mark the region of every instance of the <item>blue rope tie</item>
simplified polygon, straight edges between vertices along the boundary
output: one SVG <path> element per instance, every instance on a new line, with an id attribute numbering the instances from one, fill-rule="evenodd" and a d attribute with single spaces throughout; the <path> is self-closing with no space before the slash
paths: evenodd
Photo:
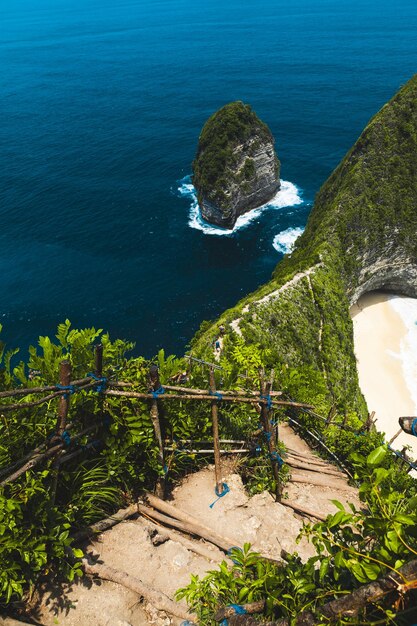
<path id="1" fill-rule="evenodd" d="M 216 397 L 217 400 L 220 401 L 223 399 L 223 395 L 220 393 L 216 391 L 211 391 L 210 389 L 209 394 L 210 395 Z"/>
<path id="2" fill-rule="evenodd" d="M 255 454 L 258 455 L 260 454 L 261 450 L 261 446 L 257 445 L 255 449 Z"/>
<path id="3" fill-rule="evenodd" d="M 219 492 L 216 485 L 215 489 L 215 493 L 217 497 L 215 501 L 213 503 L 209 505 L 209 508 L 213 508 L 216 503 L 218 500 L 226 495 L 230 492 L 230 489 L 227 483 L 222 483 L 222 490 L 219 494 Z"/>
<path id="4" fill-rule="evenodd" d="M 267 400 L 267 408 L 270 409 L 271 409 L 272 405 L 272 399 L 270 395 L 262 395 L 261 393 L 260 398 L 262 400 Z"/>
<path id="5" fill-rule="evenodd" d="M 272 434 L 270 432 L 264 431 L 263 434 L 267 442 L 269 442 L 271 439 Z"/>
<path id="6" fill-rule="evenodd" d="M 161 385 L 160 388 L 156 390 L 151 391 L 153 398 L 157 400 L 159 396 L 165 393 L 165 390 Z"/>
<path id="7" fill-rule="evenodd" d="M 279 466 L 280 469 L 284 463 L 283 459 L 280 456 L 277 451 L 274 451 L 269 454 L 270 461 L 277 463 Z"/>
<path id="8" fill-rule="evenodd" d="M 236 560 L 232 558 L 233 551 L 236 550 L 242 552 L 242 550 L 240 547 L 236 546 L 232 546 L 232 547 L 228 549 L 226 553 L 231 559 L 233 563 L 238 565 L 240 564 L 239 561 Z"/>
<path id="9" fill-rule="evenodd" d="M 168 471 L 168 466 L 165 464 L 163 468 L 164 475 L 165 474 L 167 474 L 169 470 Z"/>
<path id="10" fill-rule="evenodd" d="M 105 391 L 106 389 L 107 382 L 107 378 L 105 377 L 99 377 L 94 374 L 94 373 L 91 372 L 87 374 L 87 377 L 89 377 L 96 381 L 97 381 L 98 384 L 93 387 L 94 391 L 98 392 L 96 393 L 101 393 Z"/>
<path id="11" fill-rule="evenodd" d="M 414 418 L 414 419 L 411 426 L 412 434 L 415 436 L 417 436 L 416 428 L 417 424 L 417 418 Z"/>
<path id="12" fill-rule="evenodd" d="M 278 421 L 274 420 L 270 420 L 271 427 L 272 425 L 273 427 L 277 425 L 278 423 Z"/>
<path id="13" fill-rule="evenodd" d="M 56 388 L 60 390 L 62 390 L 68 392 L 68 393 L 63 394 L 64 399 L 65 398 L 68 398 L 69 395 L 73 395 L 77 391 L 77 387 L 74 385 L 70 385 L 66 386 L 58 384 L 56 384 Z"/>
<path id="14" fill-rule="evenodd" d="M 226 618 L 225 618 L 220 622 L 220 626 L 228 626 L 228 622 Z"/>
<path id="15" fill-rule="evenodd" d="M 241 605 L 235 604 L 229 604 L 228 607 L 233 608 L 235 612 L 235 614 L 240 615 L 248 614 L 245 608 Z"/>
<path id="16" fill-rule="evenodd" d="M 69 431 L 64 430 L 61 436 L 61 438 L 65 446 L 69 446 L 71 441 L 70 434 L 67 432 Z"/>

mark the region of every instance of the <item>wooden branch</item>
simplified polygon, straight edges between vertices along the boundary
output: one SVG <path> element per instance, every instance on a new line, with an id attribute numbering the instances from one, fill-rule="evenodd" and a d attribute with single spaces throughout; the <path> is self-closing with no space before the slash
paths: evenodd
<path id="1" fill-rule="evenodd" d="M 236 544 L 236 542 L 228 538 L 221 537 L 210 528 L 201 523 L 198 519 L 181 510 L 169 503 L 160 499 L 152 494 L 147 494 L 147 500 L 152 507 L 178 520 L 194 525 L 195 528 L 204 533 L 209 534 L 214 538 L 219 539 L 222 545 L 216 544 L 217 545 L 226 551 Z M 206 538 L 203 534 L 199 533 L 201 537 Z M 211 543 L 214 542 L 210 539 Z"/>
<path id="2" fill-rule="evenodd" d="M 86 558 L 82 559 L 83 568 L 86 574 L 96 576 L 101 579 L 108 580 L 121 585 L 137 594 L 141 597 L 145 599 L 157 609 L 184 620 L 191 620 L 196 619 L 196 616 L 190 613 L 163 593 L 155 590 L 146 585 L 138 578 L 120 570 L 117 570 L 104 564 L 90 564 Z"/>
<path id="3" fill-rule="evenodd" d="M 64 390 L 59 390 L 53 393 L 52 393 L 45 397 L 35 401 L 18 403 L 7 405 L 0 406 L 0 411 L 5 412 L 9 411 L 35 407 L 40 405 L 53 399 L 66 394 L 67 392 Z M 80 391 L 92 388 L 97 385 L 97 381 L 95 381 L 88 383 L 83 386 L 79 388 Z"/>
<path id="4" fill-rule="evenodd" d="M 186 445 L 190 444 L 195 445 L 202 445 L 211 444 L 214 442 L 211 440 L 177 440 L 173 441 L 165 438 L 165 444 L 173 446 L 175 443 L 177 447 L 174 449 L 181 449 L 177 446 L 182 445 Z M 248 441 L 242 440 L 235 440 L 219 439 L 219 444 L 233 444 L 246 445 Z"/>
<path id="5" fill-rule="evenodd" d="M 390 440 L 389 439 L 388 445 L 392 445 L 392 444 L 403 431 L 403 430 L 401 427 Z"/>
<path id="6" fill-rule="evenodd" d="M 50 391 L 59 391 L 59 388 L 55 385 L 51 385 L 47 386 L 44 386 L 28 388 L 18 388 L 0 392 L 0 398 L 13 397 L 43 393 Z M 84 377 L 86 378 L 70 381 L 70 384 L 79 387 L 83 389 L 85 385 L 90 384 L 97 385 L 96 381 L 92 382 L 92 377 Z M 133 383 L 114 381 L 108 380 L 107 384 L 112 387 L 131 387 Z"/>
<path id="7" fill-rule="evenodd" d="M 15 480 L 27 471 L 34 467 L 43 460 L 48 459 L 64 448 L 65 444 L 62 442 L 42 453 L 31 457 L 28 462 L 27 462 L 12 474 L 0 482 L 0 488 L 6 484 Z M 72 441 L 76 440 L 94 430 L 102 424 L 100 423 L 96 423 L 84 429 L 72 437 Z M 23 458 L 26 459 L 27 455 Z"/>
<path id="8" fill-rule="evenodd" d="M 138 512 L 145 517 L 161 522 L 161 523 L 177 529 L 188 534 L 200 537 L 220 548 L 226 553 L 234 544 L 233 542 L 221 537 L 203 525 L 192 522 L 187 522 L 178 520 L 163 514 L 142 504 L 138 504 Z"/>
<path id="9" fill-rule="evenodd" d="M 165 447 L 165 450 L 168 451 L 182 452 L 188 454 L 214 455 L 215 452 L 214 449 L 189 449 L 169 447 Z M 245 453 L 249 453 L 251 451 L 248 449 L 234 449 L 230 450 L 219 450 L 219 453 L 225 455 Z"/>
<path id="10" fill-rule="evenodd" d="M 166 502 L 161 500 L 163 505 L 167 505 L 173 509 L 175 514 L 182 517 L 184 521 L 164 514 L 157 510 L 138 503 L 138 509 L 139 513 L 152 521 L 157 521 L 191 535 L 199 537 L 209 542 L 218 547 L 226 554 L 237 544 L 230 539 L 223 537 L 218 534 L 213 530 L 207 527 L 191 516 L 170 505 Z M 282 562 L 272 558 L 261 555 L 259 557 L 273 563 L 278 566 L 282 566 Z M 285 550 L 281 550 L 281 559 L 285 559 L 289 556 Z M 152 497 L 148 494 L 148 498 Z"/>
<path id="11" fill-rule="evenodd" d="M 126 508 L 121 509 L 109 517 L 97 522 L 85 529 L 80 531 L 73 535 L 73 540 L 78 542 L 94 536 L 98 534 L 135 515 L 138 513 L 138 508 L 137 503 L 135 503 Z"/>
<path id="12" fill-rule="evenodd" d="M 193 541 L 185 537 L 179 532 L 161 526 L 147 518 L 142 517 L 135 520 L 135 523 L 139 523 L 144 526 L 156 530 L 166 536 L 170 540 L 179 543 L 184 546 L 187 550 L 192 551 L 196 554 L 203 557 L 212 562 L 219 563 L 226 558 L 223 552 L 212 544 L 213 549 L 210 549 L 206 544 L 199 541 Z"/>
<path id="13" fill-rule="evenodd" d="M 305 453 L 298 452 L 298 451 L 293 449 L 293 448 L 287 446 L 286 449 L 286 454 L 295 458 L 303 462 L 305 461 L 306 457 Z M 308 462 L 314 462 L 315 464 L 319 464 L 323 465 L 328 466 L 329 462 L 328 460 L 325 460 L 317 456 L 309 456 L 308 458 Z"/>
<path id="14" fill-rule="evenodd" d="M 285 500 L 281 500 L 281 504 L 288 507 L 292 509 L 296 512 L 302 515 L 315 518 L 321 521 L 325 521 L 327 516 L 325 516 L 312 510 L 308 508 L 284 499 Z"/>
<path id="15" fill-rule="evenodd" d="M 265 603 L 264 599 L 259 601 L 245 604 L 240 606 L 245 610 L 246 614 L 252 614 L 259 613 L 263 611 L 265 607 Z M 236 614 L 236 610 L 230 606 L 225 606 L 227 607 L 222 607 L 217 610 L 214 616 L 214 619 L 219 622 L 225 619 L 227 619 Z"/>
<path id="16" fill-rule="evenodd" d="M 390 592 L 396 592 L 399 596 L 411 590 L 404 583 L 403 576 L 406 580 L 413 581 L 417 578 L 417 558 L 397 569 L 400 575 L 393 572 L 386 576 L 377 580 L 362 586 L 353 592 L 317 608 L 317 615 L 315 616 L 309 612 L 304 612 L 299 614 L 295 622 L 296 626 L 313 626 L 318 623 L 323 623 L 319 616 L 325 617 L 330 623 L 334 623 L 344 616 L 355 617 L 367 604 L 379 602 Z M 289 626 L 290 622 L 286 618 L 273 622 L 274 626 Z M 235 624 L 244 623 L 236 621 Z"/>
<path id="17" fill-rule="evenodd" d="M 170 391 L 175 391 L 198 395 L 206 395 L 208 390 L 197 389 L 186 387 L 177 386 L 169 385 L 164 385 L 164 388 Z M 245 397 L 250 396 L 254 397 L 259 398 L 259 393 L 255 391 L 233 390 L 224 390 L 220 390 L 222 394 L 233 396 L 243 396 Z M 270 395 L 273 397 L 277 397 L 282 396 L 282 392 L 278 391 L 271 391 Z"/>
<path id="18" fill-rule="evenodd" d="M 170 400 L 192 400 L 196 401 L 201 400 L 208 400 L 212 401 L 213 397 L 208 394 L 204 395 L 182 394 L 161 394 L 158 399 L 163 401 Z M 152 394 L 133 392 L 127 392 L 115 390 L 107 390 L 103 393 L 108 396 L 134 398 L 149 400 L 153 399 Z M 244 397 L 223 395 L 222 401 L 229 402 L 255 404 L 267 404 L 268 401 L 263 399 L 249 398 Z M 312 408 L 312 405 L 288 401 L 278 400 L 273 400 L 272 404 L 276 406 L 290 406 L 296 408 Z"/>
<path id="19" fill-rule="evenodd" d="M 2 487 L 8 483 L 15 480 L 27 471 L 31 469 L 37 465 L 41 461 L 49 458 L 57 454 L 63 448 L 64 444 L 62 443 L 51 448 L 44 453 L 37 456 L 33 458 L 26 463 L 19 469 L 15 472 L 0 482 L 0 487 Z"/>
<path id="20" fill-rule="evenodd" d="M 339 471 L 335 470 L 333 471 L 329 468 L 321 467 L 295 461 L 292 459 L 286 459 L 286 463 L 291 467 L 317 473 L 324 474 L 341 478 L 344 475 Z"/>

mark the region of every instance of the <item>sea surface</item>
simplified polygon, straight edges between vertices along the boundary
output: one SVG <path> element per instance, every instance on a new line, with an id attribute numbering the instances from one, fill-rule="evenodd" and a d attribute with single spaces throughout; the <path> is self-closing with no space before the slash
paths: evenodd
<path id="1" fill-rule="evenodd" d="M 368 120 L 417 70 L 417 3 L 413 0 L 386 1 L 382 0 L 291 0 L 153 0 L 0 0 L 0 319 L 3 341 L 24 349 L 41 334 L 53 334 L 57 324 L 68 317 L 76 327 L 95 326 L 136 342 L 136 352 L 151 357 L 160 347 L 181 354 L 202 320 L 213 318 L 268 279 L 275 266 L 305 227 L 315 194 L 366 125 Z M 282 190 L 268 205 L 243 218 L 232 232 L 212 228 L 199 217 L 190 175 L 199 134 L 206 119 L 223 104 L 238 99 L 248 102 L 272 130 L 282 167 Z"/>

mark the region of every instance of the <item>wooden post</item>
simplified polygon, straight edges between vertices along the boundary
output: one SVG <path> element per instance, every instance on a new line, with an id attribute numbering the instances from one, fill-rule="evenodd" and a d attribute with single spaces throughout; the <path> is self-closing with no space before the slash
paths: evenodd
<path id="1" fill-rule="evenodd" d="M 390 440 L 389 439 L 388 445 L 392 445 L 392 444 L 395 440 L 403 431 L 403 430 L 401 427 Z M 399 418 L 400 420 L 403 418 Z"/>
<path id="2" fill-rule="evenodd" d="M 263 428 L 263 433 L 267 440 L 267 447 L 271 461 L 272 469 L 276 487 L 275 488 L 275 496 L 278 503 L 281 499 L 281 484 L 278 465 L 274 457 L 276 454 L 275 444 L 272 435 L 270 422 L 269 418 L 270 410 L 266 403 L 261 404 L 261 421 Z M 261 367 L 259 372 L 260 376 L 260 392 L 261 396 L 268 396 L 271 390 L 271 381 L 265 384 L 264 375 L 264 371 Z"/>
<path id="3" fill-rule="evenodd" d="M 68 414 L 69 406 L 69 393 L 64 393 L 66 394 L 61 395 L 59 399 L 58 411 L 57 432 L 57 436 L 62 436 L 65 429 Z M 71 379 L 71 365 L 69 361 L 65 360 L 60 363 L 60 385 L 64 386 L 66 387 L 70 385 Z"/>
<path id="4" fill-rule="evenodd" d="M 218 412 L 218 403 L 217 399 L 213 399 L 211 403 L 211 412 L 213 436 L 214 459 L 215 467 L 216 490 L 218 494 L 222 493 L 223 487 L 221 472 L 220 450 L 219 441 Z M 214 369 L 210 367 L 209 381 L 211 394 L 216 392 Z"/>
<path id="5" fill-rule="evenodd" d="M 51 438 L 51 443 L 56 442 L 57 439 L 61 438 L 65 430 L 69 408 L 69 391 L 60 396 L 59 400 L 56 433 L 56 437 Z M 67 387 L 71 384 L 71 363 L 67 360 L 65 360 L 60 363 L 59 377 L 59 385 Z M 59 471 L 59 460 L 63 453 L 62 450 L 57 455 L 57 457 L 53 465 L 51 492 L 51 504 L 53 507 L 55 503 L 57 486 Z"/>
<path id="6" fill-rule="evenodd" d="M 158 402 L 155 397 L 151 402 L 151 417 L 159 449 L 159 462 L 165 471 L 164 449 L 159 417 Z M 150 365 L 149 376 L 151 389 L 155 392 L 161 387 L 158 368 L 156 365 Z M 156 495 L 164 500 L 165 494 L 165 478 L 159 477 L 156 484 L 155 491 Z"/>
<path id="7" fill-rule="evenodd" d="M 375 411 L 372 411 L 368 416 L 364 423 L 363 428 L 366 432 L 370 432 L 372 428 L 375 415 Z"/>
<path id="8" fill-rule="evenodd" d="M 99 344 L 95 346 L 95 375 L 98 377 L 102 377 L 103 361 L 103 344 Z"/>

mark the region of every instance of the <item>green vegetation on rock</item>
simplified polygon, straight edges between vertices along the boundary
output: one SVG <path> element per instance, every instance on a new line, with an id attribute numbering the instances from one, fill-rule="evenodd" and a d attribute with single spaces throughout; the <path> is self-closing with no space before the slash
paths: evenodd
<path id="1" fill-rule="evenodd" d="M 259 118 L 250 106 L 240 101 L 235 101 L 224 106 L 210 117 L 204 126 L 200 135 L 197 154 L 193 164 L 193 183 L 197 190 L 200 207 L 203 203 L 203 198 L 224 208 L 230 207 L 233 203 L 232 199 L 227 191 L 232 184 L 243 185 L 256 178 L 255 162 L 252 158 L 265 143 L 272 145 L 274 140 L 270 130 Z M 279 176 L 279 160 L 274 158 L 273 167 L 274 175 Z M 240 162 L 242 156 L 239 149 L 243 147 L 245 152 L 243 166 Z"/>
<path id="2" fill-rule="evenodd" d="M 268 351 L 267 367 L 309 368 L 314 374 L 309 390 L 303 389 L 303 399 L 321 405 L 323 412 L 335 406 L 341 416 L 354 412 L 363 419 L 368 411 L 359 388 L 353 344 L 353 331 L 348 308 L 362 293 L 379 287 L 410 295 L 417 296 L 417 77 L 414 77 L 370 122 L 356 143 L 318 193 L 305 232 L 297 241 L 293 252 L 278 264 L 271 280 L 222 315 L 215 325 L 196 336 L 193 349 L 207 355 L 218 324 L 226 324 L 238 319 L 244 342 Z M 222 362 L 230 361 L 237 334 L 230 330 L 224 343 Z M 273 293 L 270 299 L 260 304 L 256 302 Z"/>

